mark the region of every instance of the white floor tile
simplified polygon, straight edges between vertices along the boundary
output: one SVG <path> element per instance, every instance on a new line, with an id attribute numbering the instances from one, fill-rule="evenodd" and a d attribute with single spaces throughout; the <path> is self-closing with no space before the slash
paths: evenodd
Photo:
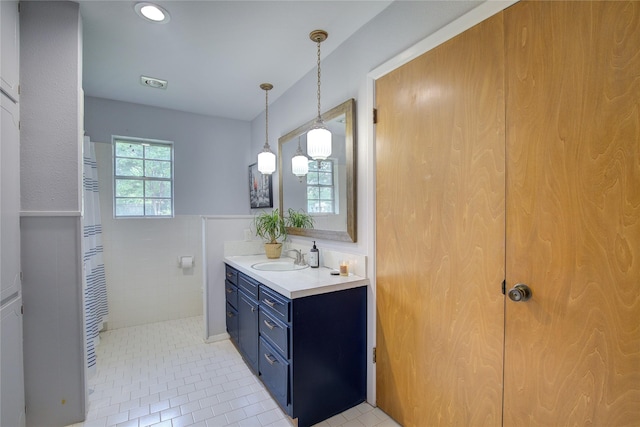
<path id="1" fill-rule="evenodd" d="M 174 418 L 180 417 L 182 415 L 179 407 L 176 407 L 161 411 L 161 421 L 170 420 Z"/>
<path id="2" fill-rule="evenodd" d="M 116 425 L 120 423 L 122 423 L 126 421 L 129 421 L 128 412 L 121 412 L 123 413 L 114 414 L 107 417 L 107 425 Z"/>
<path id="3" fill-rule="evenodd" d="M 175 427 L 183 427 L 188 426 L 194 423 L 194 422 L 193 418 L 191 414 L 187 414 L 182 416 L 175 418 L 172 419 L 172 426 Z"/>
<path id="4" fill-rule="evenodd" d="M 229 424 L 231 424 L 237 422 L 246 418 L 246 416 L 245 412 L 241 409 L 236 409 L 229 412 L 225 413 L 225 415 Z"/>
<path id="5" fill-rule="evenodd" d="M 195 317 L 101 332 L 101 343 L 96 349 L 98 363 L 95 375 L 89 379 L 89 410 L 87 421 L 69 427 L 148 427 L 181 427 L 186 426 L 209 427 L 292 427 L 293 423 L 283 412 L 243 361 L 233 344 L 229 340 L 206 344 L 202 339 L 203 317 Z M 378 408 L 363 403 L 316 425 L 318 427 L 400 427 Z"/>
<path id="6" fill-rule="evenodd" d="M 342 414 L 346 419 L 350 421 L 359 417 L 362 413 L 355 407 L 354 407 L 342 412 Z"/>
<path id="7" fill-rule="evenodd" d="M 145 405 L 137 408 L 130 409 L 129 412 L 129 419 L 137 419 L 144 416 L 149 415 L 150 413 L 149 405 Z"/>
<path id="8" fill-rule="evenodd" d="M 139 427 L 145 427 L 156 424 L 160 422 L 160 412 L 156 412 L 139 418 Z"/>
<path id="9" fill-rule="evenodd" d="M 192 415 L 194 419 L 195 422 L 203 421 L 213 417 L 214 415 L 212 410 L 208 407 L 207 407 L 193 412 Z"/>

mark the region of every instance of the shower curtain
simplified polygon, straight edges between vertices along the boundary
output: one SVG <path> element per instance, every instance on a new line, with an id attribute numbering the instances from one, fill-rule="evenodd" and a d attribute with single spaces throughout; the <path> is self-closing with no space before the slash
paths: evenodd
<path id="1" fill-rule="evenodd" d="M 85 322 L 87 365 L 90 374 L 94 373 L 96 368 L 96 361 L 95 348 L 99 342 L 99 333 L 107 319 L 108 313 L 105 270 L 103 260 L 102 231 L 99 199 L 97 167 L 94 144 L 89 137 L 85 136 L 83 150 L 83 178 L 84 200 L 83 233 L 83 252 L 84 276 Z"/>

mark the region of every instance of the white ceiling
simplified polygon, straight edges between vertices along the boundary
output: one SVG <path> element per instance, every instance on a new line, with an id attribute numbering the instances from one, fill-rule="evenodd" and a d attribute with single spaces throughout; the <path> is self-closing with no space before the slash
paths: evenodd
<path id="1" fill-rule="evenodd" d="M 155 24 L 140 18 L 134 11 L 135 1 L 89 1 L 80 1 L 84 35 L 83 87 L 86 95 L 215 116 L 252 121 L 264 108 L 264 91 L 260 89 L 260 83 L 269 82 L 275 86 L 269 93 L 270 103 L 316 66 L 317 55 L 316 44 L 309 39 L 309 32 L 319 28 L 328 31 L 329 37 L 321 46 L 323 58 L 366 23 L 388 6 L 389 1 L 157 1 L 171 16 L 167 24 Z M 139 83 L 141 74 L 169 81 L 167 90 L 144 87 Z"/>
<path id="2" fill-rule="evenodd" d="M 260 83 L 269 82 L 275 86 L 269 93 L 270 104 L 316 66 L 316 44 L 309 39 L 309 33 L 316 28 L 328 31 L 330 37 L 321 45 L 322 59 L 392 3 L 384 0 L 296 1 L 239 1 L 204 0 L 196 1 L 176 0 L 155 2 L 168 10 L 171 18 L 167 24 L 152 23 L 141 18 L 134 11 L 135 1 L 113 1 L 79 0 L 84 34 L 83 87 L 86 95 L 233 119 L 251 120 L 264 110 L 264 91 L 260 89 Z M 167 90 L 149 88 L 140 84 L 140 75 L 168 80 Z M 447 11 L 442 2 L 433 2 L 435 10 L 440 14 Z"/>

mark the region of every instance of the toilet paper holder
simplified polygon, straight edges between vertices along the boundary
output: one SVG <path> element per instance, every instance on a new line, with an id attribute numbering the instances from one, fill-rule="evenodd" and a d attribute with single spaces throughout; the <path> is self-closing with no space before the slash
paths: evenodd
<path id="1" fill-rule="evenodd" d="M 194 257 L 192 256 L 179 256 L 178 259 L 178 267 L 184 269 L 193 268 L 194 264 Z"/>

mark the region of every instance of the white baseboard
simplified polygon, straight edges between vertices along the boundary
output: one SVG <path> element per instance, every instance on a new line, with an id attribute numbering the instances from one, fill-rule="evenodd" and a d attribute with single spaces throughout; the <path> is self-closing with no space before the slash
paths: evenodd
<path id="1" fill-rule="evenodd" d="M 205 339 L 205 343 L 212 343 L 228 339 L 230 338 L 229 334 L 225 332 L 225 333 L 220 334 L 208 337 Z"/>

